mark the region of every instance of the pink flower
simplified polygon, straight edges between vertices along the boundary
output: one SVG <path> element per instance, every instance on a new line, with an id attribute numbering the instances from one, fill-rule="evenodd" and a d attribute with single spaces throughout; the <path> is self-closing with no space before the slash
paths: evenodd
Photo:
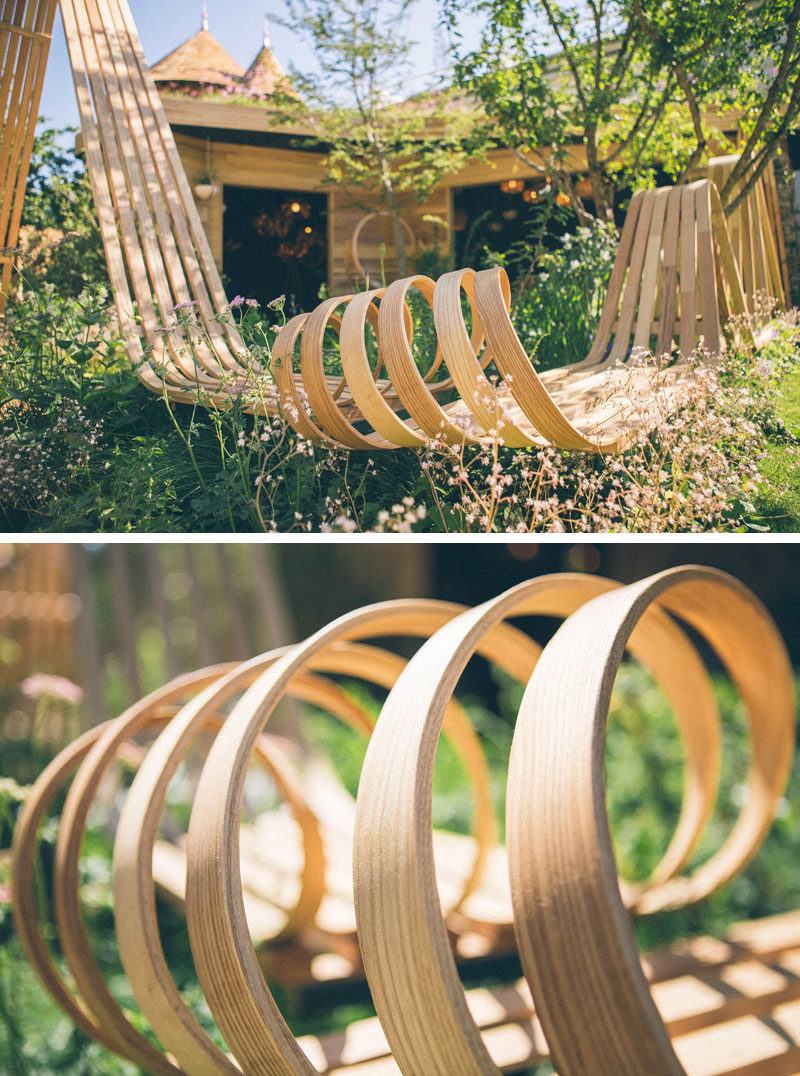
<path id="1" fill-rule="evenodd" d="M 236 295 L 229 303 L 230 308 L 238 307 L 244 304 L 246 299 L 241 295 Z"/>
<path id="2" fill-rule="evenodd" d="M 36 699 L 47 697 L 57 699 L 70 704 L 76 705 L 83 701 L 84 695 L 83 689 L 72 681 L 65 677 L 57 675 L 42 673 L 36 673 L 23 680 L 20 686 L 22 692 L 27 698 Z"/>
<path id="3" fill-rule="evenodd" d="M 245 380 L 241 380 L 230 384 L 221 386 L 221 391 L 233 396 L 243 393 L 248 387 L 248 382 Z"/>

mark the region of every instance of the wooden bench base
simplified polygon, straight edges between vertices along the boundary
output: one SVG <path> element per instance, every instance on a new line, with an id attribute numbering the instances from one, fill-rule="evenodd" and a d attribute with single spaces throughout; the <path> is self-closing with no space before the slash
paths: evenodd
<path id="1" fill-rule="evenodd" d="M 698 938 L 652 954 L 642 961 L 658 1008 L 668 1028 L 679 1058 L 691 1076 L 786 1076 L 800 1072 L 800 911 L 737 925 L 724 939 Z M 549 1054 L 542 1030 L 534 1015 L 530 992 L 524 978 L 492 991 L 481 987 L 467 992 L 468 1005 L 495 1063 L 505 1073 L 517 1072 L 548 1060 Z M 352 1023 L 344 1032 L 320 1038 L 307 1035 L 298 1041 L 311 1062 L 325 1076 L 393 1076 L 399 1072 L 377 1018 Z"/>

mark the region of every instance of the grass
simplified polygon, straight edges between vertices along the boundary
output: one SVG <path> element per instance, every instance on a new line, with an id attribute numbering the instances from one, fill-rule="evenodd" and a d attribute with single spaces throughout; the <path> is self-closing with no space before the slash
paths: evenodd
<path id="1" fill-rule="evenodd" d="M 773 435 L 768 438 L 761 469 L 764 481 L 759 492 L 758 505 L 770 530 L 780 532 L 800 532 L 800 453 L 795 445 L 788 444 L 784 436 L 777 437 Z M 793 438 L 800 439 L 800 366 L 789 367 L 779 382 L 775 397 L 775 411 Z"/>

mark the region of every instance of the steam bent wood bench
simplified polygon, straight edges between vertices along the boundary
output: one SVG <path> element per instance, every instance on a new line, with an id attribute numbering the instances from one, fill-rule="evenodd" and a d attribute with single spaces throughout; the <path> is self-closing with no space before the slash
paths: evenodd
<path id="1" fill-rule="evenodd" d="M 727 574 L 687 566 L 624 587 L 589 575 L 542 576 L 472 610 L 432 601 L 390 601 L 346 614 L 302 642 L 245 662 L 183 675 L 67 747 L 40 776 L 19 818 L 14 841 L 13 898 L 18 934 L 43 984 L 83 1031 L 147 1071 L 160 1074 L 313 1073 L 493 1074 L 518 1070 L 549 1057 L 568 1076 L 789 1074 L 800 1070 L 800 912 L 742 925 L 720 941 L 700 938 L 641 959 L 628 917 L 697 903 L 731 879 L 759 849 L 783 793 L 794 749 L 795 709 L 791 668 L 775 625 L 755 597 Z M 248 767 L 253 753 L 270 769 L 301 830 L 304 853 L 296 889 L 277 928 L 288 938 L 312 924 L 325 898 L 327 862 L 301 776 L 263 727 L 285 693 L 312 702 L 342 720 L 362 719 L 334 679 L 342 673 L 391 687 L 371 735 L 359 786 L 353 837 L 353 895 L 360 953 L 378 1016 L 328 1038 L 293 1037 L 261 973 L 247 916 L 247 872 L 240 870 L 240 825 Z M 625 650 L 651 673 L 670 701 L 684 747 L 686 775 L 681 813 L 666 851 L 647 881 L 635 886 L 617 879 L 605 809 L 603 742 L 613 680 Z M 496 663 L 525 685 L 510 759 L 507 807 L 509 891 L 524 978 L 499 989 L 462 990 L 447 928 L 479 886 L 494 836 L 479 745 L 453 695 L 462 672 L 475 652 Z M 114 847 L 114 911 L 120 954 L 135 997 L 165 1052 L 137 1030 L 110 993 L 90 948 L 80 902 L 80 849 L 90 810 L 115 759 L 147 728 L 159 734 L 144 753 L 120 815 Z M 170 782 L 202 730 L 216 730 L 200 774 L 186 844 L 185 909 L 198 982 L 230 1052 L 222 1051 L 203 1030 L 174 983 L 160 941 L 154 898 L 153 854 Z M 751 730 L 747 793 L 735 824 L 719 849 L 697 868 L 687 868 L 717 798 L 721 727 L 706 667 L 680 623 L 685 623 L 713 649 L 739 694 Z M 442 731 L 451 738 L 473 783 L 475 802 L 472 868 L 455 881 L 439 875 L 430 825 L 435 747 Z M 36 834 L 53 801 L 71 777 L 56 844 L 53 905 L 59 942 L 74 985 L 62 976 L 47 947 L 35 895 Z M 564 622 L 543 650 L 507 620 L 520 615 L 556 616 Z M 409 662 L 375 647 L 366 640 L 406 635 L 423 641 Z"/>
<path id="2" fill-rule="evenodd" d="M 299 435 L 320 443 L 370 451 L 433 443 L 472 444 L 496 435 L 513 447 L 547 445 L 595 453 L 621 450 L 639 428 L 651 428 L 673 404 L 677 384 L 688 374 L 687 361 L 699 344 L 713 361 L 724 348 L 724 336 L 751 332 L 742 319 L 753 307 L 756 289 L 785 302 L 767 197 L 761 180 L 735 220 L 733 247 L 714 182 L 705 177 L 685 186 L 638 192 L 631 201 L 595 339 L 584 361 L 539 376 L 517 336 L 509 314 L 509 286 L 504 271 L 463 269 L 434 280 L 418 275 L 367 292 L 324 300 L 314 311 L 291 318 L 275 341 L 270 369 L 250 358 L 234 322 L 158 92 L 148 69 L 127 0 L 59 0 L 79 106 L 85 151 L 124 345 L 145 386 L 174 400 L 227 408 L 236 395 L 250 412 L 283 417 Z M 1 0 L 0 11 L 0 234 L 9 248 L 15 241 L 56 0 Z M 414 355 L 410 295 L 430 306 L 437 339 L 436 355 L 426 357 L 424 376 Z M 338 338 L 342 375 L 326 373 L 322 347 L 332 332 Z M 4 253 L 0 273 L 0 314 L 7 293 L 13 258 Z M 676 348 L 679 356 L 671 364 L 630 362 L 639 349 L 662 359 Z M 725 166 L 711 164 L 712 179 L 723 175 Z"/>

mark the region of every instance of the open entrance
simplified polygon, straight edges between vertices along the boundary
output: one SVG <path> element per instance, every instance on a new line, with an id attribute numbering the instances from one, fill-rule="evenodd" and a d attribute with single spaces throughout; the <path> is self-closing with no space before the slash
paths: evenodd
<path id="1" fill-rule="evenodd" d="M 287 296 L 287 308 L 294 312 L 311 309 L 317 303 L 319 288 L 327 279 L 327 199 L 326 195 L 225 185 L 224 190 L 225 213 L 223 223 L 223 269 L 229 296 L 239 295 L 256 299 L 263 305 L 283 294 Z"/>

